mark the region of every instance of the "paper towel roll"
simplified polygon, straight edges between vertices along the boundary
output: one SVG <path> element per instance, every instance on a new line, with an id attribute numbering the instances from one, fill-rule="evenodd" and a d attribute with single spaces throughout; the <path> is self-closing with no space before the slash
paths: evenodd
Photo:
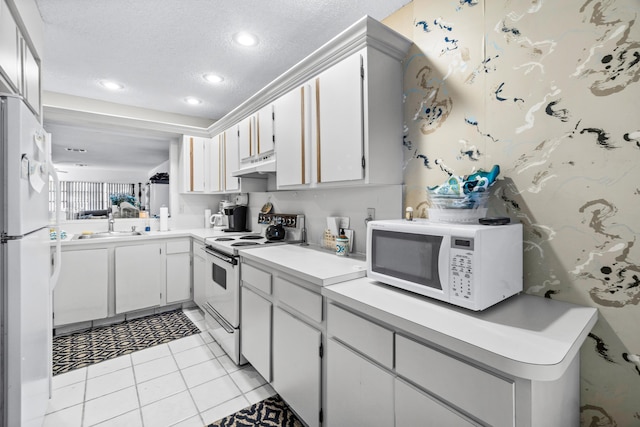
<path id="1" fill-rule="evenodd" d="M 211 214 L 211 209 L 205 209 L 204 214 L 204 228 L 210 228 L 211 226 L 210 217 L 211 219 L 212 212 Z"/>
<path id="2" fill-rule="evenodd" d="M 167 231 L 168 229 L 168 208 L 164 206 L 160 208 L 160 231 Z"/>

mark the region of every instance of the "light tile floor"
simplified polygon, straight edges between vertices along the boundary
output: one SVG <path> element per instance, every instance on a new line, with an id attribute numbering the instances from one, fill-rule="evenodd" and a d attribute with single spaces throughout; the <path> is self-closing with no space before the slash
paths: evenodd
<path id="1" fill-rule="evenodd" d="M 166 426 L 201 427 L 275 394 L 275 390 L 249 365 L 237 367 L 215 341 L 205 332 L 153 347 L 53 377 L 53 390 L 43 427 L 88 427 L 92 426 L 109 427 L 161 427 Z M 204 320 L 198 308 L 183 311 L 200 329 L 204 331 Z"/>

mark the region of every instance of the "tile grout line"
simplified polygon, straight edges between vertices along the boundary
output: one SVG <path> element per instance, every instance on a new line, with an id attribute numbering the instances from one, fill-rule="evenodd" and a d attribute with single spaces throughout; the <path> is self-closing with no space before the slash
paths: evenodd
<path id="1" fill-rule="evenodd" d="M 196 409 L 197 415 L 200 419 L 200 422 L 204 425 L 203 417 L 202 416 L 189 387 L 185 378 L 182 372 L 182 369 L 175 358 L 175 354 L 172 348 L 168 345 L 169 350 L 172 357 L 178 369 L 179 374 L 183 381 L 185 385 L 186 389 L 193 404 Z M 182 420 L 177 423 L 171 425 L 174 426 L 179 423 L 180 423 L 186 420 Z M 212 355 L 216 358 L 216 357 L 212 351 Z M 206 342 L 205 345 L 206 347 Z"/>
<path id="2" fill-rule="evenodd" d="M 138 402 L 138 409 L 139 417 L 141 422 L 141 426 L 144 427 L 144 417 L 143 417 L 141 401 L 139 394 L 138 385 L 138 380 L 137 380 L 133 357 L 132 358 L 130 354 L 131 364 L 131 365 L 134 381 L 134 385 Z"/>

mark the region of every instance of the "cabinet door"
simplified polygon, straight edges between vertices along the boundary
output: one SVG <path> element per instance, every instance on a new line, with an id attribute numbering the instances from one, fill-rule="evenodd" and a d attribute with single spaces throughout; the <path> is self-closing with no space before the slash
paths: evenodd
<path id="1" fill-rule="evenodd" d="M 397 378 L 395 381 L 395 427 L 413 427 L 417 426 L 432 427 L 469 427 L 477 425 L 469 421 L 449 408 L 438 402 L 431 397 L 414 387 Z"/>
<path id="2" fill-rule="evenodd" d="M 14 19 L 4 0 L 0 0 L 0 71 L 12 86 L 14 91 L 18 92 L 20 85 L 20 66 L 19 43 L 18 29 Z"/>
<path id="3" fill-rule="evenodd" d="M 309 184 L 311 175 L 310 130 L 307 118 L 309 112 L 310 86 L 306 85 L 291 91 L 274 101 L 274 133 L 277 146 L 276 178 L 278 187 L 293 185 Z"/>
<path id="4" fill-rule="evenodd" d="M 191 297 L 191 257 L 190 253 L 179 253 L 175 254 L 167 255 L 166 260 L 166 304 L 180 301 L 189 300 Z"/>
<path id="5" fill-rule="evenodd" d="M 224 132 L 224 163 L 223 167 L 224 185 L 224 191 L 230 192 L 239 190 L 239 178 L 231 176 L 233 172 L 239 169 L 238 135 L 237 126 L 235 126 Z"/>
<path id="6" fill-rule="evenodd" d="M 108 314 L 108 249 L 97 249 L 73 251 L 64 251 L 61 255 L 61 269 L 58 283 L 54 291 L 53 296 L 54 326 L 105 318 Z"/>
<path id="7" fill-rule="evenodd" d="M 373 427 L 385 427 L 394 425 L 394 406 L 393 375 L 375 365 L 333 339 L 329 339 L 327 351 L 327 396 L 326 425 L 331 426 Z"/>
<path id="8" fill-rule="evenodd" d="M 161 243 L 130 246 L 115 247 L 115 297 L 116 301 L 115 308 L 116 314 L 160 305 L 161 299 L 161 291 L 164 287 L 165 272 L 161 257 L 162 245 Z"/>
<path id="9" fill-rule="evenodd" d="M 256 138 L 256 151 L 258 155 L 268 154 L 274 150 L 273 107 L 271 104 L 264 107 L 257 112 L 255 116 L 257 133 Z"/>
<path id="10" fill-rule="evenodd" d="M 207 159 L 206 171 L 207 177 L 206 184 L 206 192 L 218 192 L 222 191 L 221 182 L 222 182 L 221 175 L 221 157 L 220 153 L 221 149 L 220 139 L 222 138 L 222 135 L 218 135 L 206 141 L 206 149 L 205 155 Z"/>
<path id="11" fill-rule="evenodd" d="M 205 288 L 206 284 L 206 262 L 203 251 L 204 245 L 194 243 L 193 250 L 193 264 L 192 268 L 193 284 L 193 300 L 202 310 L 206 301 L 206 292 Z"/>
<path id="12" fill-rule="evenodd" d="M 40 82 L 40 64 L 34 56 L 31 50 L 24 40 L 23 43 L 24 61 L 23 65 L 24 85 L 23 91 L 27 102 L 38 115 L 40 115 L 40 95 L 41 91 Z"/>
<path id="13" fill-rule="evenodd" d="M 183 136 L 183 152 L 182 159 L 183 177 L 184 181 L 183 186 L 185 192 L 204 192 L 205 188 L 205 169 L 204 138 L 189 136 Z"/>
<path id="14" fill-rule="evenodd" d="M 238 135 L 239 157 L 240 160 L 246 160 L 256 154 L 255 149 L 254 120 L 254 116 L 249 116 L 240 122 L 238 126 Z"/>
<path id="15" fill-rule="evenodd" d="M 241 335 L 241 353 L 252 365 L 267 381 L 271 381 L 271 337 L 272 315 L 272 306 L 271 302 L 261 297 L 247 287 L 241 287 L 241 319 L 240 323 L 242 332 Z"/>
<path id="16" fill-rule="evenodd" d="M 321 344 L 321 332 L 280 309 L 276 308 L 274 314 L 273 339 L 273 387 L 309 427 L 319 426 L 321 374 L 321 361 L 319 351 Z M 328 425 L 349 425 L 337 423 Z"/>
<path id="17" fill-rule="evenodd" d="M 316 139 L 318 158 L 317 182 L 330 182 L 356 180 L 364 179 L 364 171 L 362 161 L 364 152 L 363 111 L 363 57 L 361 53 L 356 53 L 321 73 L 316 79 L 316 110 L 317 132 Z"/>

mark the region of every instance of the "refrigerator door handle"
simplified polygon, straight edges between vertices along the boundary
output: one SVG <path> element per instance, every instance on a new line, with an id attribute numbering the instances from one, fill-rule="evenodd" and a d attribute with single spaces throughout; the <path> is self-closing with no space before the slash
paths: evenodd
<path id="1" fill-rule="evenodd" d="M 48 151 L 47 162 L 47 168 L 55 186 L 55 223 L 53 227 L 55 231 L 56 239 L 54 264 L 54 268 L 50 278 L 50 290 L 53 291 L 57 284 L 59 278 L 61 267 L 61 248 L 60 225 L 60 198 L 61 198 L 59 182 L 59 178 L 51 159 L 51 133 L 45 133 L 45 138 Z"/>

